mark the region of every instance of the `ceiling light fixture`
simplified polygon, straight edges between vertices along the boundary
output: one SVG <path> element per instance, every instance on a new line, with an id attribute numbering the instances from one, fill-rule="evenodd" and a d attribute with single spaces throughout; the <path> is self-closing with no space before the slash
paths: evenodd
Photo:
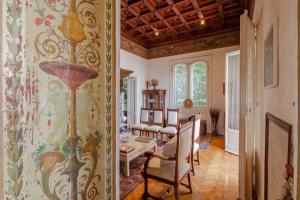
<path id="1" fill-rule="evenodd" d="M 202 25 L 202 26 L 206 24 L 205 18 L 204 17 L 200 10 L 199 9 L 198 14 L 200 25 Z"/>
<path id="2" fill-rule="evenodd" d="M 201 25 L 205 25 L 206 22 L 205 19 L 201 18 L 203 19 L 200 19 L 200 23 Z"/>
<path id="3" fill-rule="evenodd" d="M 155 31 L 155 36 L 158 37 L 159 35 L 159 31 Z"/>

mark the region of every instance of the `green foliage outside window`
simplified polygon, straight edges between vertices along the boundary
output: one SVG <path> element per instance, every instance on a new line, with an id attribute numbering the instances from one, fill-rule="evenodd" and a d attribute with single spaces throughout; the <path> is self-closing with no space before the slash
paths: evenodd
<path id="1" fill-rule="evenodd" d="M 188 97 L 189 84 L 188 83 L 188 68 L 187 66 L 183 64 L 180 64 L 175 67 L 175 85 L 176 105 L 182 105 L 184 100 Z"/>
<path id="2" fill-rule="evenodd" d="M 202 62 L 197 62 L 199 63 L 195 63 L 192 67 L 192 98 L 194 105 L 199 106 L 207 105 L 207 69 L 206 64 Z"/>
<path id="3" fill-rule="evenodd" d="M 183 101 L 187 98 L 191 98 L 193 100 L 193 104 L 196 106 L 203 106 L 207 105 L 208 101 L 207 100 L 207 67 L 206 63 L 202 62 L 198 62 L 193 64 L 190 68 L 186 65 L 184 64 L 180 64 L 176 65 L 174 70 L 175 86 L 175 104 L 178 105 L 182 106 L 183 105 Z M 191 73 L 189 73 L 189 70 L 191 70 Z"/>

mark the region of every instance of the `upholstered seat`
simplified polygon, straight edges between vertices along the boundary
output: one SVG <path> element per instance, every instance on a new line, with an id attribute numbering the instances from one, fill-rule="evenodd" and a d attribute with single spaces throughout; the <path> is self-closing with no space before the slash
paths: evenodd
<path id="1" fill-rule="evenodd" d="M 153 125 L 151 126 L 145 126 L 144 129 L 145 131 L 154 132 L 159 132 L 162 128 L 162 127 L 157 125 Z"/>
<path id="2" fill-rule="evenodd" d="M 160 130 L 161 133 L 171 134 L 175 135 L 177 132 L 177 128 L 175 127 L 166 127 Z"/>
<path id="3" fill-rule="evenodd" d="M 154 158 L 150 160 L 148 167 L 146 171 L 147 174 L 155 176 L 171 181 L 175 181 L 175 167 L 176 163 L 175 161 L 171 161 L 165 160 L 158 158 L 154 157 Z M 181 164 L 181 168 L 179 171 L 179 179 L 182 179 L 191 168 L 191 166 L 189 163 L 185 162 Z"/>
<path id="4" fill-rule="evenodd" d="M 144 130 L 145 127 L 149 125 L 145 124 L 135 124 L 131 126 L 133 127 L 131 128 L 139 130 Z"/>

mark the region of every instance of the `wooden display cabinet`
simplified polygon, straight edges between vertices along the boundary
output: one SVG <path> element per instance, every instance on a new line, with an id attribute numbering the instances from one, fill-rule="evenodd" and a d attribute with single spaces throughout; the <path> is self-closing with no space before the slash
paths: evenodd
<path id="1" fill-rule="evenodd" d="M 143 90 L 143 104 L 144 108 L 153 109 L 164 109 L 165 111 L 165 102 L 166 90 Z"/>

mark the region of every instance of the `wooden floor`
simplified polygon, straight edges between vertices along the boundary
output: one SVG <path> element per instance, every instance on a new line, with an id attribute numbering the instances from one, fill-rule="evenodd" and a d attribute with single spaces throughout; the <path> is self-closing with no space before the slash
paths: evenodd
<path id="1" fill-rule="evenodd" d="M 237 199 L 238 191 L 238 156 L 228 153 L 224 151 L 224 137 L 214 137 L 212 144 L 207 151 L 200 153 L 200 166 L 196 164 L 196 175 L 192 176 L 192 180 L 193 194 L 190 194 L 188 190 L 183 186 L 181 186 L 180 196 L 180 200 L 233 200 Z M 161 197 L 168 186 L 151 180 L 149 182 L 149 193 L 157 197 Z M 125 198 L 125 200 L 140 200 L 143 192 L 143 184 L 140 184 L 132 193 Z M 174 199 L 174 195 L 173 190 L 165 199 L 169 200 Z M 185 179 L 184 182 L 188 182 Z"/>

